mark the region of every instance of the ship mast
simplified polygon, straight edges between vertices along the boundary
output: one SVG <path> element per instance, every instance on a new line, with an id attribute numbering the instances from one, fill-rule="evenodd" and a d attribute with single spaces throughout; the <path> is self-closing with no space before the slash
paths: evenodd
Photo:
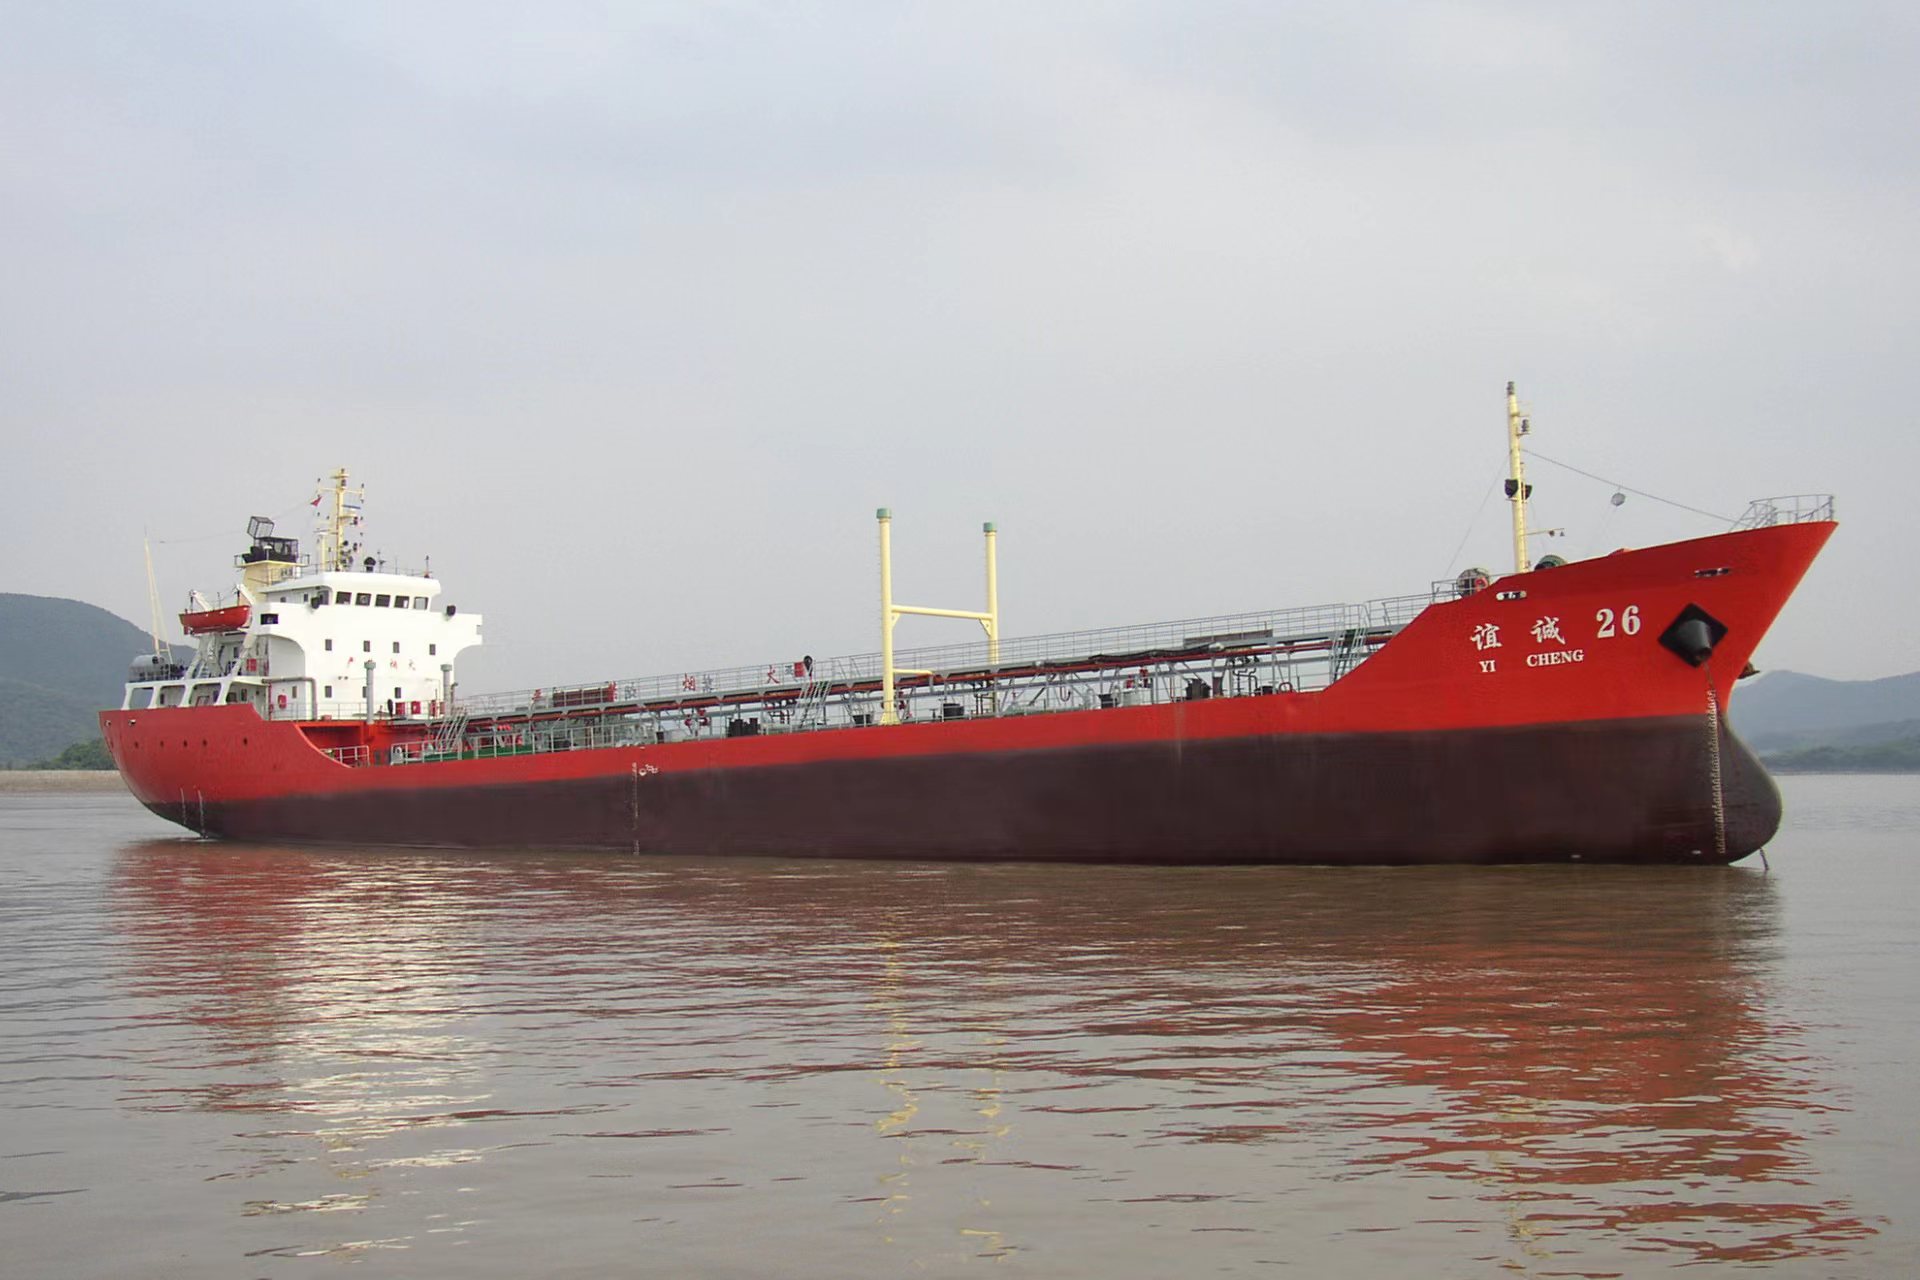
<path id="1" fill-rule="evenodd" d="M 348 519 L 348 497 L 364 500 L 364 488 L 348 488 L 348 471 L 341 467 L 331 474 L 332 490 L 321 495 L 321 503 L 330 502 L 330 508 L 323 510 L 320 519 L 320 569 L 325 570 L 351 570 L 350 553 L 345 531 Z"/>
<path id="2" fill-rule="evenodd" d="M 1516 574 L 1528 571 L 1526 505 L 1532 487 L 1525 482 L 1522 440 L 1530 431 L 1530 421 L 1522 417 L 1514 381 L 1507 383 L 1507 417 L 1510 473 L 1504 489 L 1512 507 L 1513 542 Z"/>

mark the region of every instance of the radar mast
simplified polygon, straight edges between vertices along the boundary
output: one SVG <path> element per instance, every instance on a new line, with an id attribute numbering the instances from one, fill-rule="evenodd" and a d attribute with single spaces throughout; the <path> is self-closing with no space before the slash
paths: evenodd
<path id="1" fill-rule="evenodd" d="M 354 548 L 347 535 L 347 528 L 356 520 L 364 502 L 364 488 L 349 487 L 347 469 L 339 468 L 330 474 L 331 488 L 322 492 L 315 500 L 319 508 L 319 568 L 324 571 L 351 570 Z"/>

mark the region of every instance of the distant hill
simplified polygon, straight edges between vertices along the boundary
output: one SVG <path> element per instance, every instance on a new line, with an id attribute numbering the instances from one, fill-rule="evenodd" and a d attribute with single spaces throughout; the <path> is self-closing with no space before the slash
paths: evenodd
<path id="1" fill-rule="evenodd" d="M 68 746 L 97 736 L 96 711 L 119 704 L 131 658 L 152 648 L 151 638 L 136 626 L 96 606 L 66 599 L 0 593 L 0 765 L 21 765 L 57 756 Z"/>
<path id="2" fill-rule="evenodd" d="M 1742 684 L 1729 703 L 1729 719 L 1742 738 L 1760 754 L 1827 746 L 1860 747 L 1920 736 L 1920 672 L 1868 681 L 1842 681 L 1779 670 Z"/>

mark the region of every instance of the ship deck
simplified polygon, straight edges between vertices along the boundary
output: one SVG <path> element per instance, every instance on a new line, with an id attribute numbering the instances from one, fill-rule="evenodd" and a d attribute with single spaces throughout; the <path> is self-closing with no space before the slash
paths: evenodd
<path id="1" fill-rule="evenodd" d="M 895 656 L 896 715 L 906 724 L 1323 690 L 1350 673 L 1435 601 L 1456 598 L 1463 589 L 1450 579 L 1422 594 L 1016 638 L 968 643 L 899 651 Z M 880 653 L 817 659 L 807 655 L 761 664 L 507 692 L 457 700 L 452 715 L 413 722 L 419 735 L 391 747 L 389 764 L 651 744 L 709 737 L 734 737 L 861 728 L 879 722 L 883 685 Z M 328 752 L 346 764 L 372 763 L 364 747 L 338 746 Z"/>

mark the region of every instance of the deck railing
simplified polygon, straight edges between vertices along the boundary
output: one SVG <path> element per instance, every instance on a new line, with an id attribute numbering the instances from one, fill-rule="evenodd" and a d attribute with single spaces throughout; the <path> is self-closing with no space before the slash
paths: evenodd
<path id="1" fill-rule="evenodd" d="M 1013 671 L 1028 677 L 1123 656 L 1146 664 L 1179 656 L 1186 660 L 1245 650 L 1290 650 L 1334 636 L 1398 631 L 1453 585 L 1447 582 L 1425 595 L 1396 597 L 1356 604 L 1337 604 L 1223 615 L 1114 628 L 1070 631 L 1000 641 L 998 666 L 990 663 L 986 640 L 895 652 L 895 666 L 904 672 L 931 673 L 903 678 L 903 685 L 923 689 L 997 682 Z M 784 658 L 767 663 L 460 698 L 458 711 L 473 720 L 612 706 L 643 706 L 774 699 L 796 701 L 816 695 L 823 682 L 844 688 L 879 682 L 881 655 L 872 652 L 826 659 Z"/>
<path id="2" fill-rule="evenodd" d="M 1835 500 L 1832 494 L 1803 494 L 1760 499 L 1750 502 L 1747 509 L 1733 524 L 1732 529 L 1737 531 L 1807 522 L 1832 521 L 1835 517 Z"/>

